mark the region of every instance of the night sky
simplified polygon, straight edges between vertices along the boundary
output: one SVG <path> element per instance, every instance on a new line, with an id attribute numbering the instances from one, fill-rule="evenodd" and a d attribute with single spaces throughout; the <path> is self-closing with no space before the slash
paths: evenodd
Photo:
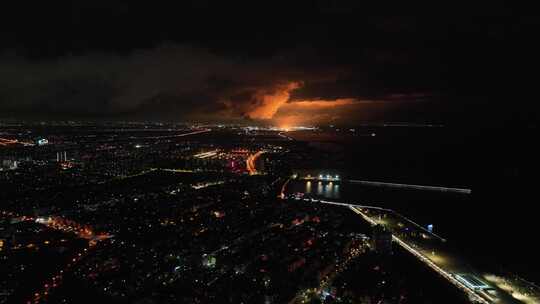
<path id="1" fill-rule="evenodd" d="M 530 125 L 538 121 L 537 88 L 540 49 L 537 45 L 539 18 L 518 16 L 502 4 L 492 4 L 488 7 L 439 7 L 435 12 L 418 17 L 406 16 L 372 17 L 361 4 L 349 4 L 345 1 L 316 1 L 300 3 L 296 1 L 236 2 L 184 1 L 174 6 L 155 3 L 134 4 L 129 1 L 40 1 L 17 1 L 16 7 L 3 8 L 0 32 L 0 118 L 45 119 L 162 120 L 166 121 L 237 122 L 285 125 L 333 123 L 350 125 L 374 122 L 401 122 L 491 125 L 515 124 Z M 389 7 L 393 12 L 404 13 L 401 8 Z"/>

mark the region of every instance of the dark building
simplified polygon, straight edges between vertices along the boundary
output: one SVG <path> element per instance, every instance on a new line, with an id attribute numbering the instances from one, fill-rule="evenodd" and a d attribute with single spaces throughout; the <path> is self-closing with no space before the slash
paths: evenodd
<path id="1" fill-rule="evenodd" d="M 375 252 L 382 254 L 392 254 L 392 232 L 381 225 L 377 225 L 373 227 L 372 236 L 372 247 Z"/>

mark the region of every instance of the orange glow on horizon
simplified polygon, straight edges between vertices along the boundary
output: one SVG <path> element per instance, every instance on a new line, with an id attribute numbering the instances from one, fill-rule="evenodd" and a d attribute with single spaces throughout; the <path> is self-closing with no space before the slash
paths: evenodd
<path id="1" fill-rule="evenodd" d="M 316 124 L 335 120 L 340 118 L 344 111 L 357 104 L 356 99 L 338 99 L 334 100 L 319 100 L 309 101 L 305 100 L 289 102 L 282 105 L 272 118 L 272 119 L 276 125 L 280 126 L 281 129 L 288 129 L 299 126 L 304 125 Z"/>
<path id="2" fill-rule="evenodd" d="M 247 113 L 248 116 L 253 119 L 272 119 L 274 116 L 283 105 L 287 103 L 290 97 L 290 92 L 301 87 L 301 83 L 297 82 L 290 82 L 284 85 L 280 85 L 275 88 L 273 92 L 263 91 L 256 93 L 255 99 L 258 103 L 257 107 L 256 107 Z"/>
<path id="3" fill-rule="evenodd" d="M 291 102 L 284 106 L 304 108 L 317 109 L 321 109 L 332 108 L 346 105 L 350 105 L 354 103 L 356 99 L 348 98 L 343 99 L 329 100 L 318 100 L 310 101 L 304 100 Z"/>
<path id="4" fill-rule="evenodd" d="M 235 115 L 235 112 L 254 120 L 261 120 L 269 122 L 283 130 L 292 129 L 299 126 L 304 126 L 335 121 L 347 116 L 350 110 L 355 110 L 356 105 L 360 104 L 359 100 L 352 98 L 320 99 L 308 100 L 310 99 L 291 100 L 292 91 L 299 89 L 303 86 L 303 82 L 299 81 L 290 81 L 284 83 L 278 84 L 271 87 L 257 89 L 246 102 L 238 104 L 226 99 L 222 101 L 228 111 L 223 113 L 225 115 Z"/>

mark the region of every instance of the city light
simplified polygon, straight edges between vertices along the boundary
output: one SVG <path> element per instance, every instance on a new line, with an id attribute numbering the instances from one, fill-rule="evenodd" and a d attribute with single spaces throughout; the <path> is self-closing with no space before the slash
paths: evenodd
<path id="1" fill-rule="evenodd" d="M 0 250 L 16 257 L 13 269 L 23 269 L 27 272 L 42 270 L 52 275 L 38 280 L 28 279 L 37 288 L 22 292 L 20 297 L 31 303 L 49 303 L 65 297 L 76 303 L 85 296 L 60 287 L 82 284 L 89 296 L 98 291 L 101 298 L 125 300 L 152 293 L 148 286 L 160 286 L 160 292 L 177 302 L 211 301 L 222 295 L 235 299 L 248 280 L 253 288 L 244 292 L 247 302 L 258 298 L 258 293 L 269 293 L 265 300 L 270 303 L 308 303 L 316 299 L 346 301 L 348 293 L 362 298 L 362 289 L 354 287 L 351 271 L 361 273 L 366 282 L 373 280 L 377 295 L 365 298 L 375 303 L 383 299 L 399 297 L 397 292 L 380 293 L 391 280 L 407 280 L 398 273 L 390 273 L 383 279 L 378 278 L 386 267 L 377 256 L 391 253 L 393 244 L 428 267 L 478 303 L 504 303 L 509 297 L 533 304 L 537 293 L 524 283 L 505 278 L 502 283 L 475 284 L 478 272 L 445 246 L 445 239 L 433 233 L 433 225 L 418 224 L 394 211 L 375 206 L 352 205 L 339 193 L 351 185 L 404 188 L 417 190 L 455 191 L 466 194 L 468 189 L 350 180 L 337 168 L 309 169 L 310 150 L 298 142 L 285 139 L 281 130 L 222 126 L 207 132 L 169 128 L 149 131 L 151 127 L 139 127 L 134 131 L 114 131 L 107 125 L 98 133 L 93 127 L 78 135 L 80 143 L 71 134 L 47 136 L 53 140 L 45 147 L 32 147 L 32 158 L 23 158 L 10 153 L 2 161 L 2 182 L 7 185 L 5 193 L 18 192 L 21 198 L 9 198 L 0 212 L 0 226 Z M 385 226 L 387 233 L 375 236 L 367 224 L 351 230 L 349 212 L 368 223 Z M 432 295 L 406 290 L 419 299 L 429 299 Z M 29 149 L 23 145 L 15 144 L 7 149 Z M 58 259 L 46 259 L 50 251 L 58 254 Z M 177 298 L 176 288 L 182 288 L 184 299 Z M 18 131 L 22 141 L 35 140 Z M 20 272 L 8 270 L 8 275 L 18 278 Z M 289 286 L 283 287 L 279 282 L 291 279 Z M 190 292 L 195 285 L 201 292 Z M 52 265 L 39 263 L 42 258 Z M 399 257 L 394 254 L 393 259 L 399 264 Z M 13 292 L 6 288 L 0 292 Z M 52 195 L 44 194 L 53 189 Z"/>
<path id="2" fill-rule="evenodd" d="M 38 6 L 19 0 L 21 9 L 4 8 L 7 26 L 2 28 L 0 58 L 0 303 L 48 304 L 59 303 L 277 303 L 540 304 L 537 239 L 538 213 L 534 212 L 540 151 L 535 146 L 540 119 L 535 72 L 540 61 L 534 38 L 540 31 L 540 23 L 529 8 L 524 15 L 506 5 L 476 5 L 417 16 L 366 16 L 360 1 L 215 1 L 195 1 L 41 1 Z M 432 6 L 403 3 L 417 13 Z M 468 14 L 480 8 L 483 14 Z"/>

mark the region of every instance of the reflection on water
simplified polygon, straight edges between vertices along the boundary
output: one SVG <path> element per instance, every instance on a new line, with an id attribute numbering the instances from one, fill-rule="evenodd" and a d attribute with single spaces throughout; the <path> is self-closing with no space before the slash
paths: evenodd
<path id="1" fill-rule="evenodd" d="M 324 182 L 318 181 L 316 187 L 316 191 L 317 192 L 313 193 L 312 188 L 312 181 L 306 181 L 305 184 L 305 188 L 304 193 L 319 196 L 326 198 L 330 198 L 335 199 L 340 198 L 340 189 L 339 184 L 332 182 Z"/>

